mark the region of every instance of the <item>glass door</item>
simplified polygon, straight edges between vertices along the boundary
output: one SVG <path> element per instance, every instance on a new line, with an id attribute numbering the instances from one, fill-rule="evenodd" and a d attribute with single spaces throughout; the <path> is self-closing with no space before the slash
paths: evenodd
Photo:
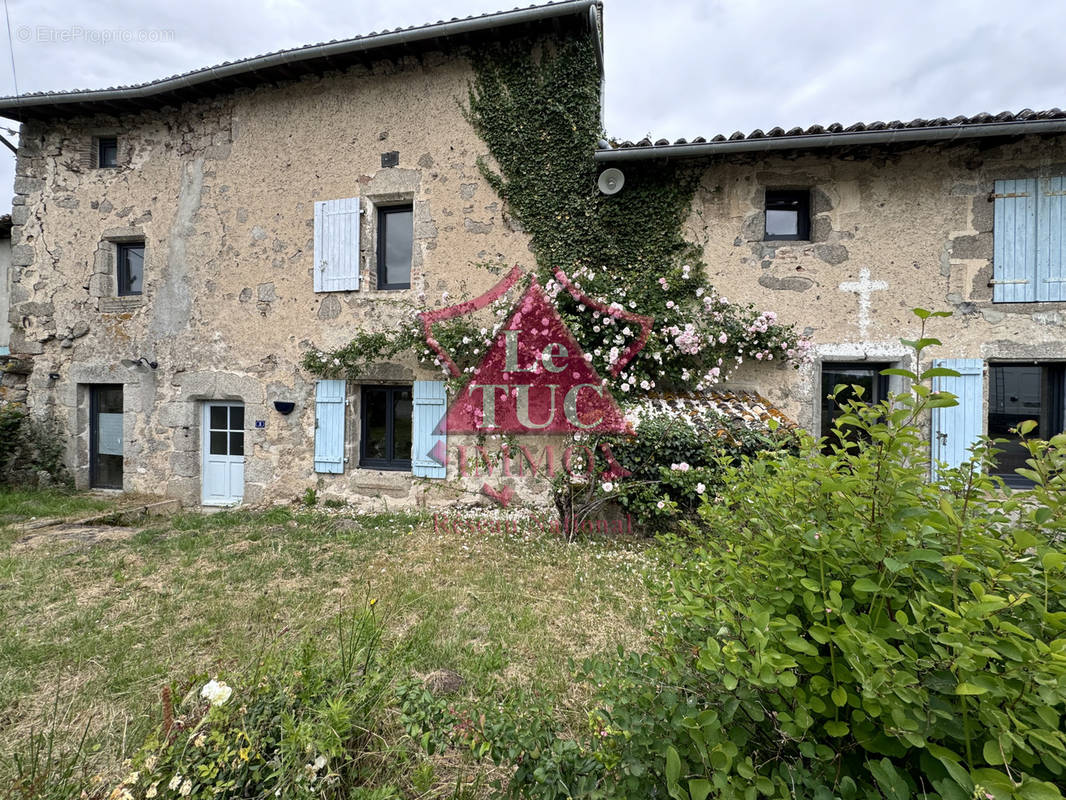
<path id="1" fill-rule="evenodd" d="M 123 385 L 91 385 L 90 390 L 90 488 L 123 489 Z"/>

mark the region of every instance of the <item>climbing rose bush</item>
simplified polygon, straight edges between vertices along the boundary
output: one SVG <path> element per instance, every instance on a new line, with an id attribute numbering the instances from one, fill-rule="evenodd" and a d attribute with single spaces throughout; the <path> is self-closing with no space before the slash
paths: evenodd
<path id="1" fill-rule="evenodd" d="M 623 311 L 654 319 L 645 347 L 608 385 L 619 397 L 675 388 L 706 390 L 727 379 L 744 361 L 781 362 L 795 368 L 811 360 L 810 341 L 796 333 L 794 326 L 780 324 L 775 313 L 733 303 L 717 293 L 701 274 L 684 265 L 669 276 L 647 286 L 634 288 L 621 283 L 605 269 L 579 268 L 571 275 L 549 279 L 542 289 L 598 373 L 605 379 L 641 333 L 641 325 L 622 317 Z M 317 374 L 355 378 L 372 362 L 413 350 L 421 363 L 439 368 L 447 379 L 451 377 L 445 362 L 426 344 L 418 315 L 426 306 L 408 309 L 408 322 L 393 332 L 360 333 L 351 343 L 334 351 L 310 350 L 304 357 L 304 367 Z M 459 367 L 464 377 L 469 376 L 514 311 L 514 304 L 529 283 L 523 282 L 508 293 L 494 300 L 477 314 L 436 324 L 432 335 Z M 461 300 L 442 292 L 439 307 Z M 588 300 L 576 297 L 563 283 L 568 283 Z"/>

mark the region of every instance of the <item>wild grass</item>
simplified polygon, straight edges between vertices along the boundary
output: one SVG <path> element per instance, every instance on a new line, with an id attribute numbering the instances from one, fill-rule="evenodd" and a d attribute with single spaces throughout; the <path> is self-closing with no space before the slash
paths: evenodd
<path id="1" fill-rule="evenodd" d="M 461 695 L 492 699 L 529 691 L 556 699 L 561 716 L 583 724 L 583 691 L 572 684 L 569 660 L 640 643 L 649 612 L 642 572 L 655 561 L 641 543 L 591 542 L 569 544 L 536 532 L 459 533 L 435 528 L 429 517 L 403 514 L 346 517 L 342 512 L 283 507 L 269 510 L 189 514 L 158 520 L 127 538 L 89 543 L 68 536 L 34 537 L 32 545 L 11 534 L 0 538 L 0 787 L 32 730 L 48 729 L 55 721 L 56 697 L 65 710 L 56 736 L 60 745 L 73 746 L 88 726 L 86 747 L 93 772 L 117 776 L 123 760 L 160 717 L 160 690 L 169 683 L 246 668 L 264 651 L 312 633 L 341 609 L 373 600 L 399 676 L 449 669 L 462 676 Z M 441 785 L 480 769 L 445 756 L 417 781 L 417 796 L 439 796 Z M 75 508 L 101 510 L 97 499 L 80 496 L 36 498 L 30 493 L 8 503 L 19 508 L 66 514 Z"/>
<path id="2" fill-rule="evenodd" d="M 41 490 L 30 490 L 0 486 L 0 526 L 23 522 L 34 518 L 53 517 L 67 517 L 110 509 L 114 504 L 114 500 L 103 497 L 57 489 Z"/>

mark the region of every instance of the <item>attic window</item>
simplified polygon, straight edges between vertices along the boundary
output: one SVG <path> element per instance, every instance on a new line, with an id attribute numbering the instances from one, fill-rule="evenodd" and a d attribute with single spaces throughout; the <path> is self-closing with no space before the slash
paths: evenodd
<path id="1" fill-rule="evenodd" d="M 765 196 L 765 240 L 810 240 L 810 194 L 808 190 L 768 190 Z"/>
<path id="2" fill-rule="evenodd" d="M 118 142 L 115 136 L 97 138 L 97 165 L 101 168 L 113 168 L 118 166 Z"/>

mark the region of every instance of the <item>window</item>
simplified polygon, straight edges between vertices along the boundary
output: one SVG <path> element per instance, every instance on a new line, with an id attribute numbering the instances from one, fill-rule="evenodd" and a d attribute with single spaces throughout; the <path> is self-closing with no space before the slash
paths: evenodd
<path id="1" fill-rule="evenodd" d="M 142 294 L 143 282 L 144 243 L 121 243 L 116 245 L 116 257 L 118 292 L 118 296 L 138 296 Z"/>
<path id="2" fill-rule="evenodd" d="M 994 201 L 993 301 L 1000 302 L 1066 301 L 1066 204 L 1066 177 L 995 181 L 994 191 L 989 199 Z"/>
<path id="3" fill-rule="evenodd" d="M 1024 466 L 1028 453 L 1012 429 L 1027 420 L 1036 420 L 1037 426 L 1029 435 L 1045 439 L 1064 431 L 1066 423 L 1066 363 L 1048 364 L 992 364 L 989 370 L 988 435 L 992 438 L 1003 438 L 1009 440 L 997 446 L 1002 451 L 997 457 L 993 474 L 1000 475 L 1008 485 L 1022 487 L 1032 484 L 1014 471 Z"/>
<path id="4" fill-rule="evenodd" d="M 363 386 L 362 391 L 361 415 L 360 466 L 388 470 L 411 470 L 412 436 L 412 386 Z"/>
<path id="5" fill-rule="evenodd" d="M 377 289 L 410 289 L 413 237 L 413 219 L 412 206 L 407 206 L 384 207 L 378 209 L 377 276 Z"/>
<path id="6" fill-rule="evenodd" d="M 842 406 L 848 402 L 859 397 L 853 387 L 857 386 L 862 388 L 861 400 L 868 404 L 876 404 L 887 398 L 889 390 L 889 377 L 879 373 L 883 370 L 889 368 L 891 364 L 873 364 L 865 363 L 823 363 L 821 375 L 821 436 L 827 437 L 825 452 L 831 452 L 833 445 L 840 445 L 833 433 L 835 420 L 844 413 Z M 833 398 L 834 388 L 842 383 L 845 387 Z"/>
<path id="7" fill-rule="evenodd" d="M 808 240 L 810 236 L 810 203 L 808 190 L 768 190 L 765 199 L 765 240 Z"/>
<path id="8" fill-rule="evenodd" d="M 117 137 L 98 137 L 96 141 L 97 145 L 97 166 L 103 168 L 112 168 L 117 167 L 118 161 L 118 144 Z"/>

